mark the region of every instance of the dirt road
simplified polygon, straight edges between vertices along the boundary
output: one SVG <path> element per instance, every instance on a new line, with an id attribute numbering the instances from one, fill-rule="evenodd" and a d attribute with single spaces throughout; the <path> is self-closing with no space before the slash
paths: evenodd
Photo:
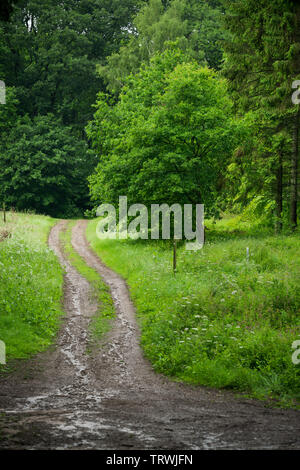
<path id="1" fill-rule="evenodd" d="M 66 271 L 64 295 L 64 306 L 66 317 L 55 346 L 48 351 L 27 362 L 13 374 L 0 381 L 0 449 L 153 449 L 157 450 L 170 449 L 300 449 L 300 411 L 265 408 L 264 403 L 246 399 L 238 399 L 229 392 L 218 391 L 176 383 L 153 372 L 151 366 L 143 357 L 139 344 L 139 333 L 135 318 L 135 312 L 125 283 L 119 276 L 103 265 L 97 256 L 91 251 L 85 238 L 86 221 L 79 221 L 73 230 L 72 241 L 73 246 L 89 265 L 98 271 L 110 287 L 118 315 L 112 330 L 104 340 L 102 348 L 92 355 L 86 354 L 87 328 L 91 317 L 97 309 L 89 284 L 69 263 L 64 256 L 59 241 L 59 234 L 66 224 L 63 220 L 52 229 L 49 239 L 49 246 L 55 251 Z"/>

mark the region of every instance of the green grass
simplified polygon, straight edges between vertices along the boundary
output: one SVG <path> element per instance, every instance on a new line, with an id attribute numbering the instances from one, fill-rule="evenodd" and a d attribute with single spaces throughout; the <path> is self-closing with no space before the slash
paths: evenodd
<path id="1" fill-rule="evenodd" d="M 120 240 L 99 240 L 96 236 L 97 219 L 89 222 L 87 235 L 93 249 L 100 255 L 104 262 L 122 275 L 127 281 L 138 312 L 138 320 L 142 329 L 141 343 L 145 353 L 157 371 L 187 382 L 214 387 L 233 389 L 261 399 L 272 399 L 279 404 L 298 406 L 300 397 L 300 366 L 292 363 L 292 342 L 300 338 L 300 259 L 299 255 L 300 241 L 299 234 L 277 237 L 267 234 L 252 235 L 249 226 L 239 221 L 238 229 L 232 219 L 214 225 L 208 222 L 207 242 L 203 250 L 196 252 L 187 252 L 182 245 L 178 251 L 178 271 L 175 277 L 172 272 L 172 251 L 169 242 Z M 246 247 L 250 248 L 250 260 L 246 259 Z"/>
<path id="2" fill-rule="evenodd" d="M 6 343 L 6 355 L 8 367 L 12 360 L 26 358 L 48 347 L 52 342 L 59 327 L 62 310 L 60 300 L 62 295 L 63 273 L 56 256 L 47 246 L 47 241 L 50 229 L 57 221 L 49 217 L 8 212 L 6 225 L 1 217 L 0 228 L 0 277 L 0 339 Z M 8 368 L 0 365 L 0 371 L 4 372 Z"/>
<path id="3" fill-rule="evenodd" d="M 109 288 L 101 279 L 99 275 L 95 270 L 88 266 L 78 253 L 74 249 L 71 243 L 72 229 L 76 223 L 76 220 L 68 223 L 67 229 L 59 234 L 63 245 L 65 253 L 73 266 L 76 268 L 79 273 L 89 281 L 93 288 L 94 294 L 96 297 L 99 307 L 97 314 L 92 318 L 89 325 L 90 335 L 89 346 L 88 351 L 90 352 L 92 348 L 96 346 L 103 337 L 104 334 L 111 328 L 112 320 L 115 315 L 115 311 L 113 301 L 110 295 Z"/>

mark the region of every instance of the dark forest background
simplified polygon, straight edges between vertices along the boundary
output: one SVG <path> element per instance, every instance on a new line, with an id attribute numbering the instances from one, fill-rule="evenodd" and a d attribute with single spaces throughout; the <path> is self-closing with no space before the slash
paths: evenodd
<path id="1" fill-rule="evenodd" d="M 0 105 L 0 202 L 10 208 L 35 211 L 58 217 L 75 217 L 91 213 L 100 202 L 116 202 L 119 195 L 127 195 L 132 202 L 205 203 L 208 214 L 217 217 L 224 211 L 243 214 L 279 231 L 283 228 L 296 229 L 299 216 L 299 105 L 292 102 L 293 82 L 300 78 L 300 5 L 296 2 L 281 0 L 272 1 L 180 0 L 20 0 L 0 3 L 0 79 L 6 83 L 6 105 Z"/>

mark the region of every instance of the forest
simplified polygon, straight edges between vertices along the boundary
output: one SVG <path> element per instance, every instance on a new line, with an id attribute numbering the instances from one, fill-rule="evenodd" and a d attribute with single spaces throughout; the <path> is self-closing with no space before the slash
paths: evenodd
<path id="1" fill-rule="evenodd" d="M 92 210 L 101 202 L 115 202 L 122 193 L 135 202 L 204 203 L 209 216 L 218 217 L 223 210 L 244 215 L 279 232 L 283 229 L 295 230 L 298 222 L 299 105 L 292 102 L 293 85 L 299 77 L 299 6 L 291 1 L 171 1 L 99 1 L 18 0 L 8 19 L 3 10 L 0 34 L 0 76 L 6 85 L 6 105 L 0 107 L 1 143 L 1 203 L 19 210 L 28 210 L 59 217 L 76 217 Z"/>
<path id="2" fill-rule="evenodd" d="M 61 438 L 65 448 L 112 449 L 121 443 L 122 449 L 178 448 L 299 448 L 300 370 L 300 170 L 299 147 L 300 119 L 300 2 L 288 0 L 6 0 L 0 8 L 0 449 L 57 449 Z M 201 250 L 185 250 L 186 239 L 175 238 L 175 226 L 168 240 L 159 225 L 160 240 L 142 236 L 100 239 L 99 234 L 99 206 L 118 208 L 122 196 L 140 215 L 143 207 L 162 206 L 204 206 L 204 242 Z M 65 413 L 58 424 L 52 411 Z M 186 423 L 185 441 L 178 430 Z"/>

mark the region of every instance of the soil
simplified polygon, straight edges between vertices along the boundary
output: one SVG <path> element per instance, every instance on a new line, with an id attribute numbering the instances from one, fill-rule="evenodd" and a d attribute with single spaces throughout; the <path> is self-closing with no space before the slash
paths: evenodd
<path id="1" fill-rule="evenodd" d="M 72 237 L 73 247 L 85 260 L 88 265 L 94 268 L 109 286 L 116 307 L 117 315 L 111 330 L 102 341 L 101 347 L 87 355 L 88 335 L 88 324 L 98 308 L 91 286 L 70 264 L 64 255 L 59 239 L 59 232 L 65 229 L 67 221 L 61 221 L 52 230 L 49 237 L 49 246 L 56 254 L 65 270 L 64 291 L 64 305 L 65 317 L 55 345 L 31 360 L 19 364 L 16 371 L 0 380 L 0 449 L 63 449 L 144 450 L 251 449 L 300 449 L 300 412 L 296 410 L 271 408 L 263 402 L 235 396 L 232 392 L 216 390 L 179 383 L 154 372 L 149 362 L 144 358 L 140 345 L 140 333 L 136 320 L 135 309 L 130 299 L 128 287 L 122 278 L 102 263 L 92 251 L 85 237 L 86 221 L 78 221 L 73 230 Z"/>

